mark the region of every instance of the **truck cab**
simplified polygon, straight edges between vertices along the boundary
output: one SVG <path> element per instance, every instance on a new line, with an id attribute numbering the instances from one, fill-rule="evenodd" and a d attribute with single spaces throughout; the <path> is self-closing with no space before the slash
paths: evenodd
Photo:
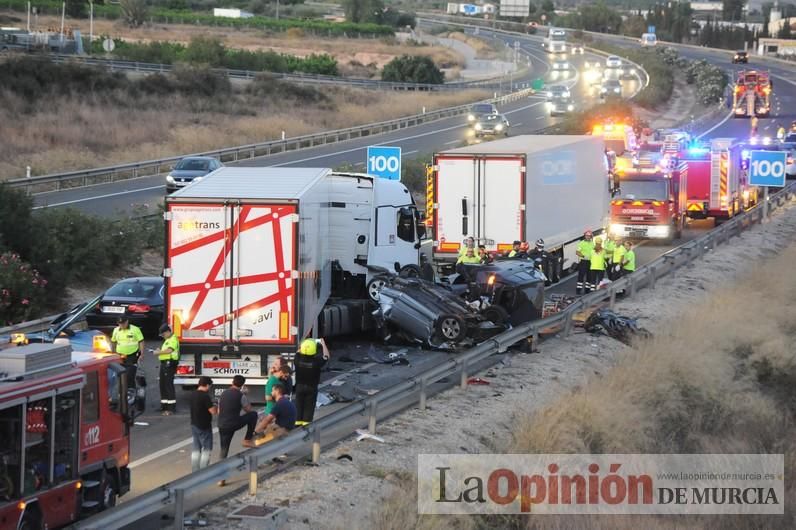
<path id="1" fill-rule="evenodd" d="M 609 232 L 614 237 L 634 239 L 656 239 L 670 241 L 681 236 L 685 225 L 686 181 L 687 172 L 680 167 L 670 171 L 657 167 L 621 171 L 618 177 L 619 188 L 611 203 Z"/>
<path id="2" fill-rule="evenodd" d="M 768 72 L 753 70 L 745 70 L 738 73 L 733 91 L 733 115 L 736 117 L 767 117 L 770 113 L 770 98 L 773 86 Z"/>
<path id="3" fill-rule="evenodd" d="M 343 298 L 374 298 L 375 290 L 379 287 L 372 284 L 377 272 L 384 269 L 405 275 L 414 276 L 419 274 L 420 247 L 426 231 L 424 220 L 406 186 L 400 182 L 357 173 L 333 173 L 328 177 L 330 184 L 330 198 L 329 221 L 330 225 L 329 252 L 332 263 L 332 296 Z"/>

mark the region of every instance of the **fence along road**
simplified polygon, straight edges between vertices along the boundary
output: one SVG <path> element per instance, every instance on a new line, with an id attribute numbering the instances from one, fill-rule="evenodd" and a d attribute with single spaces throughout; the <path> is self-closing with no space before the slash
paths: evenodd
<path id="1" fill-rule="evenodd" d="M 566 337 L 573 331 L 575 314 L 600 304 L 615 305 L 617 293 L 624 292 L 627 299 L 631 299 L 643 288 L 654 290 L 657 282 L 710 251 L 764 219 L 762 203 L 699 237 L 666 253 L 627 276 L 602 289 L 582 297 L 562 312 L 541 320 L 514 328 L 428 370 L 422 375 L 397 384 L 367 398 L 356 401 L 302 428 L 296 429 L 286 437 L 226 459 L 77 524 L 78 529 L 106 530 L 132 524 L 170 505 L 175 527 L 182 530 L 185 513 L 201 506 L 186 506 L 186 498 L 195 496 L 221 479 L 230 479 L 246 469 L 249 475 L 249 493 L 254 494 L 258 488 L 260 463 L 266 463 L 284 454 L 299 455 L 308 449 L 314 463 L 318 463 L 323 445 L 330 445 L 350 435 L 354 428 L 347 428 L 341 436 L 338 428 L 343 425 L 367 426 L 371 433 L 376 434 L 378 421 L 418 402 L 421 410 L 425 410 L 431 387 L 447 377 L 451 380 L 442 387 L 450 388 L 455 378 L 464 390 L 469 374 L 489 364 L 489 357 L 504 352 L 511 346 L 530 337 L 537 341 L 544 330 L 555 328 Z M 770 197 L 770 211 L 775 210 L 793 201 L 796 184 L 792 184 Z M 219 491 L 217 497 L 227 494 Z"/>

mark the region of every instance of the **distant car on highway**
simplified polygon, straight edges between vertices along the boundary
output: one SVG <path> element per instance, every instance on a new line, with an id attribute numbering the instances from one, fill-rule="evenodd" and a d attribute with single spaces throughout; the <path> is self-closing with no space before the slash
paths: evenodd
<path id="1" fill-rule="evenodd" d="M 497 114 L 498 110 L 494 104 L 486 103 L 477 103 L 472 105 L 468 114 L 467 119 L 471 126 L 483 115 Z"/>
<path id="2" fill-rule="evenodd" d="M 571 46 L 571 52 L 573 55 L 576 54 L 580 55 L 584 54 L 584 45 L 581 43 L 573 43 Z"/>
<path id="3" fill-rule="evenodd" d="M 572 96 L 569 88 L 563 85 L 552 85 L 547 88 L 547 101 L 551 101 L 554 99 L 568 99 Z"/>
<path id="4" fill-rule="evenodd" d="M 195 180 L 202 178 L 211 172 L 223 166 L 223 164 L 213 157 L 207 157 L 198 156 L 184 158 L 177 163 L 166 177 L 166 186 L 169 193 L 181 188 L 189 184 Z"/>
<path id="5" fill-rule="evenodd" d="M 554 71 L 562 72 L 566 72 L 571 69 L 571 65 L 568 60 L 562 59 L 558 59 L 553 61 L 552 66 Z"/>
<path id="6" fill-rule="evenodd" d="M 748 62 L 748 52 L 746 51 L 740 50 L 735 52 L 732 61 L 733 64 L 742 64 L 740 63 L 747 64 Z"/>
<path id="7" fill-rule="evenodd" d="M 621 97 L 622 93 L 622 86 L 620 81 L 615 79 L 607 79 L 603 81 L 600 90 L 600 95 L 602 98 L 611 97 Z"/>
<path id="8" fill-rule="evenodd" d="M 548 102 L 548 107 L 550 111 L 550 116 L 555 116 L 568 114 L 575 111 L 575 106 L 571 99 L 567 98 L 554 98 Z"/>
<path id="9" fill-rule="evenodd" d="M 618 56 L 612 55 L 606 58 L 606 67 L 609 68 L 621 68 L 622 64 L 622 60 Z"/>
<path id="10" fill-rule="evenodd" d="M 493 136 L 508 136 L 510 124 L 504 115 L 498 114 L 485 114 L 478 119 L 474 125 L 475 137 Z"/>
<path id="11" fill-rule="evenodd" d="M 156 336 L 159 327 L 164 320 L 164 280 L 160 277 L 135 277 L 119 281 L 105 292 L 95 304 L 93 310 L 86 313 L 86 320 L 90 328 L 104 330 L 112 330 L 117 324 L 118 318 L 123 316 L 129 318 L 130 323 L 140 327 L 146 336 Z"/>

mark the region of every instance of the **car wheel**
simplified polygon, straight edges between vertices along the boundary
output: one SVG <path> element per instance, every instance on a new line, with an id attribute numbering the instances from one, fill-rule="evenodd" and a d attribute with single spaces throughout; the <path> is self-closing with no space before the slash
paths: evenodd
<path id="1" fill-rule="evenodd" d="M 367 292 L 370 299 L 375 302 L 379 302 L 379 290 L 386 285 L 386 281 L 380 277 L 375 277 L 370 280 L 367 285 Z"/>
<path id="2" fill-rule="evenodd" d="M 485 309 L 482 314 L 486 319 L 497 325 L 501 325 L 506 323 L 510 320 L 510 316 L 507 310 L 501 306 L 497 305 L 492 305 Z"/>
<path id="3" fill-rule="evenodd" d="M 446 341 L 453 342 L 457 342 L 464 338 L 466 331 L 465 321 L 462 318 L 455 315 L 444 315 L 439 318 L 435 326 L 437 332 L 440 337 Z"/>

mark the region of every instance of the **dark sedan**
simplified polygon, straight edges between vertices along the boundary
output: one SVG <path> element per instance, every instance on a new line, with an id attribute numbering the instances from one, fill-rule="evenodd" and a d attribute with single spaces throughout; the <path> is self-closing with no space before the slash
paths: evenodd
<path id="1" fill-rule="evenodd" d="M 175 165 L 166 178 L 166 186 L 168 192 L 172 192 L 185 186 L 194 181 L 202 178 L 211 172 L 223 166 L 224 165 L 213 157 L 184 157 L 179 163 Z"/>
<path id="2" fill-rule="evenodd" d="M 747 64 L 748 62 L 748 52 L 746 51 L 736 51 L 733 57 L 732 63 L 735 64 Z"/>
<path id="3" fill-rule="evenodd" d="M 117 326 L 118 318 L 123 316 L 129 318 L 130 323 L 140 327 L 145 335 L 153 337 L 157 335 L 158 328 L 164 320 L 164 280 L 160 277 L 139 277 L 121 280 L 105 292 L 94 308 L 86 314 L 87 325 L 93 329 L 110 330 Z"/>
<path id="4" fill-rule="evenodd" d="M 510 123 L 502 114 L 490 114 L 481 116 L 474 125 L 473 129 L 476 137 L 491 136 L 508 136 Z"/>

